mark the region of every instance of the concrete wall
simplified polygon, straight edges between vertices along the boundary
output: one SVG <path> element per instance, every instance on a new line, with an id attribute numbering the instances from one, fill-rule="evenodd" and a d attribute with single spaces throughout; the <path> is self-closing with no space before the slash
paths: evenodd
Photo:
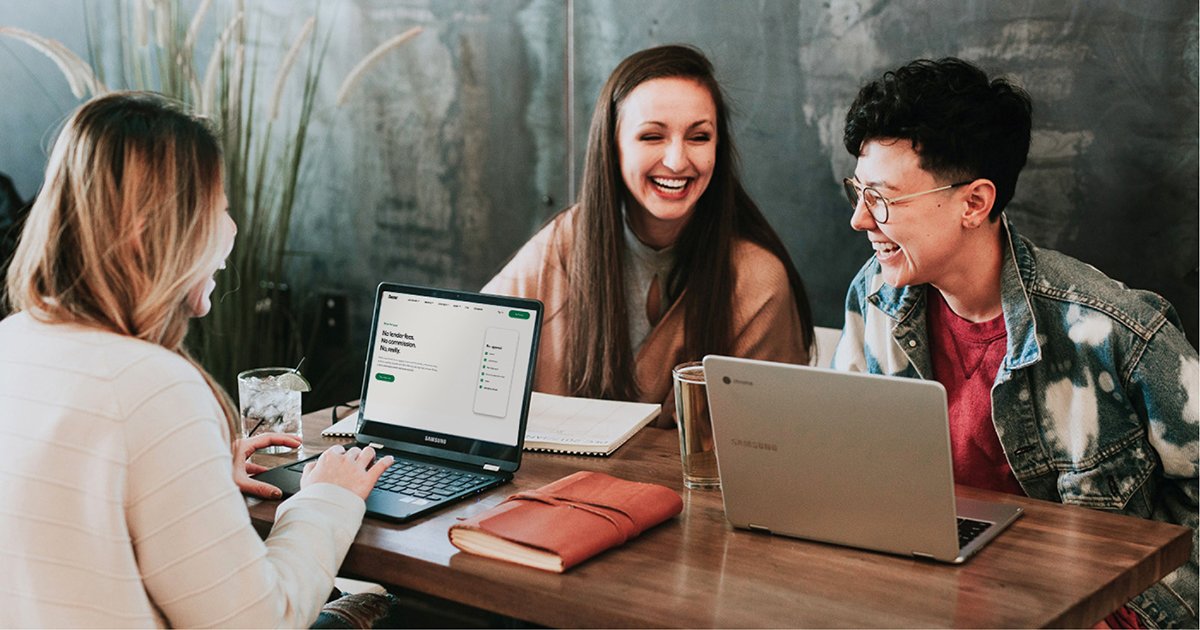
<path id="1" fill-rule="evenodd" d="M 373 285 L 382 280 L 478 289 L 552 212 L 570 204 L 578 178 L 592 104 L 606 75 L 623 56 L 647 46 L 675 42 L 693 43 L 708 53 L 736 107 L 734 121 L 744 180 L 789 247 L 809 290 L 818 325 L 840 326 L 845 286 L 870 253 L 865 237 L 850 230 L 839 180 L 854 169 L 840 142 L 843 113 L 862 82 L 913 58 L 958 55 L 1015 78 L 1035 101 L 1033 150 L 1009 213 L 1020 230 L 1040 245 L 1064 251 L 1133 286 L 1158 291 L 1175 303 L 1195 344 L 1198 318 L 1197 7 L 1194 2 L 807 1 L 629 0 L 328 0 L 318 5 L 273 0 L 248 2 L 251 19 L 267 25 L 259 34 L 263 68 L 271 68 L 309 13 L 320 13 L 321 29 L 332 28 L 291 258 L 298 305 L 317 310 L 329 294 L 347 299 L 349 324 L 336 340 L 351 374 L 361 365 Z M 39 184 L 51 127 L 76 103 L 48 62 L 9 40 L 0 39 L 0 81 L 7 93 L 0 115 L 0 170 L 13 176 L 22 195 L 31 196 Z M 86 51 L 81 2 L 0 0 L 0 21 L 61 39 L 78 52 Z M 376 66 L 347 105 L 335 108 L 332 95 L 349 69 L 376 44 L 417 23 L 426 32 Z"/>

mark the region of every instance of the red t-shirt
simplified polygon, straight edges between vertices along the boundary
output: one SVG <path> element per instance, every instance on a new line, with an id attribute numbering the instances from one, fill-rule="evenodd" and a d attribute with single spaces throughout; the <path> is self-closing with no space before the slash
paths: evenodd
<path id="1" fill-rule="evenodd" d="M 1024 495 L 1005 456 L 993 423 L 990 390 L 1006 351 L 1006 330 L 1002 315 L 986 322 L 974 323 L 960 317 L 951 310 L 940 292 L 931 287 L 927 292 L 929 337 L 934 376 L 947 390 L 950 431 L 955 481 L 965 485 Z M 1123 605 L 1104 620 L 1110 628 L 1144 628 L 1137 614 Z"/>
<path id="2" fill-rule="evenodd" d="M 1006 330 L 1002 314 L 986 322 L 975 323 L 962 318 L 952 311 L 939 291 L 930 287 L 927 293 L 929 338 L 934 378 L 944 386 L 947 392 L 951 443 L 955 481 L 960 484 L 1021 495 L 1025 494 L 1011 470 L 993 424 L 990 392 L 1006 350 Z"/>

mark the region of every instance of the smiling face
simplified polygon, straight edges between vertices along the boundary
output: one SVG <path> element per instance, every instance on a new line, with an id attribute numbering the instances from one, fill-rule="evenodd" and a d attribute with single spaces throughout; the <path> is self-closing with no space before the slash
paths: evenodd
<path id="1" fill-rule="evenodd" d="M 697 202 L 708 186 L 716 160 L 717 134 L 717 112 L 712 96 L 706 88 L 694 80 L 683 78 L 660 78 L 644 82 L 629 93 L 620 106 L 617 125 L 617 141 L 622 178 L 628 192 L 627 201 L 631 226 L 641 240 L 652 247 L 666 247 L 675 241 L 694 211 Z"/>
<path id="2" fill-rule="evenodd" d="M 894 288 L 929 283 L 941 287 L 950 279 L 970 272 L 969 247 L 965 246 L 966 230 L 964 224 L 965 198 L 969 193 L 963 189 L 958 188 L 921 196 L 892 205 L 887 224 L 877 223 L 863 203 L 859 203 L 851 219 L 853 229 L 867 233 L 881 267 L 884 280 Z M 872 187 L 889 199 L 936 188 L 947 184 L 919 166 L 920 157 L 909 140 L 880 139 L 863 142 L 854 175 L 862 185 Z"/>
<path id="3" fill-rule="evenodd" d="M 216 286 L 215 275 L 217 271 L 225 267 L 225 261 L 232 250 L 237 229 L 234 221 L 228 212 L 228 202 L 226 196 L 222 193 L 219 199 L 219 209 L 218 229 L 220 233 L 220 250 L 222 254 L 219 261 L 214 264 L 211 270 L 193 289 L 188 292 L 187 301 L 193 317 L 204 317 L 211 309 L 211 295 Z"/>

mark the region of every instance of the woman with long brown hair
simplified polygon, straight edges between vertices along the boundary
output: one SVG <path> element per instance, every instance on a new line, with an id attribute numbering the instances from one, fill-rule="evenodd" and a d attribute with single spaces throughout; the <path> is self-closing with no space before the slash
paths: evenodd
<path id="1" fill-rule="evenodd" d="M 663 46 L 637 52 L 619 63 L 600 92 L 591 122 L 581 191 L 577 204 L 556 215 L 482 290 L 541 299 L 547 307 L 534 389 L 550 393 L 664 403 L 659 425 L 672 424 L 671 369 L 675 364 L 714 353 L 806 364 L 813 338 L 810 310 L 802 282 L 784 246 L 739 181 L 734 144 L 724 97 L 709 61 L 699 50 L 685 46 Z"/>
<path id="2" fill-rule="evenodd" d="M 271 442 L 299 446 L 296 439 L 273 435 L 237 442 L 236 412 L 228 397 L 182 346 L 190 318 L 208 313 L 214 275 L 231 250 L 236 229 L 225 207 L 219 141 L 205 122 L 156 94 L 129 92 L 99 96 L 80 107 L 67 122 L 50 155 L 45 182 L 28 219 L 7 275 L 7 297 L 14 314 L 0 322 L 0 427 L 7 453 L 0 460 L 0 549 L 0 625 L 29 627 L 306 626 L 315 620 L 365 512 L 364 499 L 392 458 L 373 463 L 373 450 L 331 448 L 306 471 L 301 491 L 280 505 L 274 529 L 264 542 L 252 527 L 240 489 L 269 496 L 274 489 L 247 478 L 247 455 Z"/>

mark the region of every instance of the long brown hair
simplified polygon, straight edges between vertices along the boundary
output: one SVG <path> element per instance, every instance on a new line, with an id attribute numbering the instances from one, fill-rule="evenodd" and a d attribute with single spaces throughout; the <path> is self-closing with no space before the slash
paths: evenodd
<path id="1" fill-rule="evenodd" d="M 687 78 L 707 88 L 717 109 L 716 160 L 711 180 L 675 245 L 676 261 L 666 284 L 668 300 L 682 299 L 685 312 L 684 356 L 697 359 L 709 353 L 729 353 L 732 343 L 733 309 L 732 246 L 738 238 L 763 246 L 781 261 L 787 272 L 801 324 L 803 347 L 812 348 L 813 334 L 811 312 L 802 281 L 785 247 L 739 180 L 737 154 L 728 120 L 728 107 L 709 60 L 694 47 L 673 45 L 645 49 L 626 58 L 617 66 L 600 92 L 591 121 L 573 244 L 568 263 L 570 320 L 567 337 L 567 387 L 573 395 L 626 399 L 638 397 L 622 271 L 624 260 L 622 204 L 628 193 L 621 176 L 617 136 L 618 115 L 625 98 L 640 84 L 657 78 Z"/>
<path id="2" fill-rule="evenodd" d="M 13 311 L 26 311 L 43 322 L 81 324 L 148 341 L 174 351 L 196 366 L 222 406 L 231 439 L 237 436 L 237 412 L 226 392 L 194 360 L 183 345 L 191 313 L 186 294 L 214 269 L 223 253 L 219 235 L 219 204 L 222 188 L 222 156 L 216 134 L 203 119 L 186 113 L 180 104 L 150 92 L 115 92 L 94 98 L 79 108 L 67 121 L 51 153 L 43 186 L 31 210 L 6 277 L 7 297 Z"/>

